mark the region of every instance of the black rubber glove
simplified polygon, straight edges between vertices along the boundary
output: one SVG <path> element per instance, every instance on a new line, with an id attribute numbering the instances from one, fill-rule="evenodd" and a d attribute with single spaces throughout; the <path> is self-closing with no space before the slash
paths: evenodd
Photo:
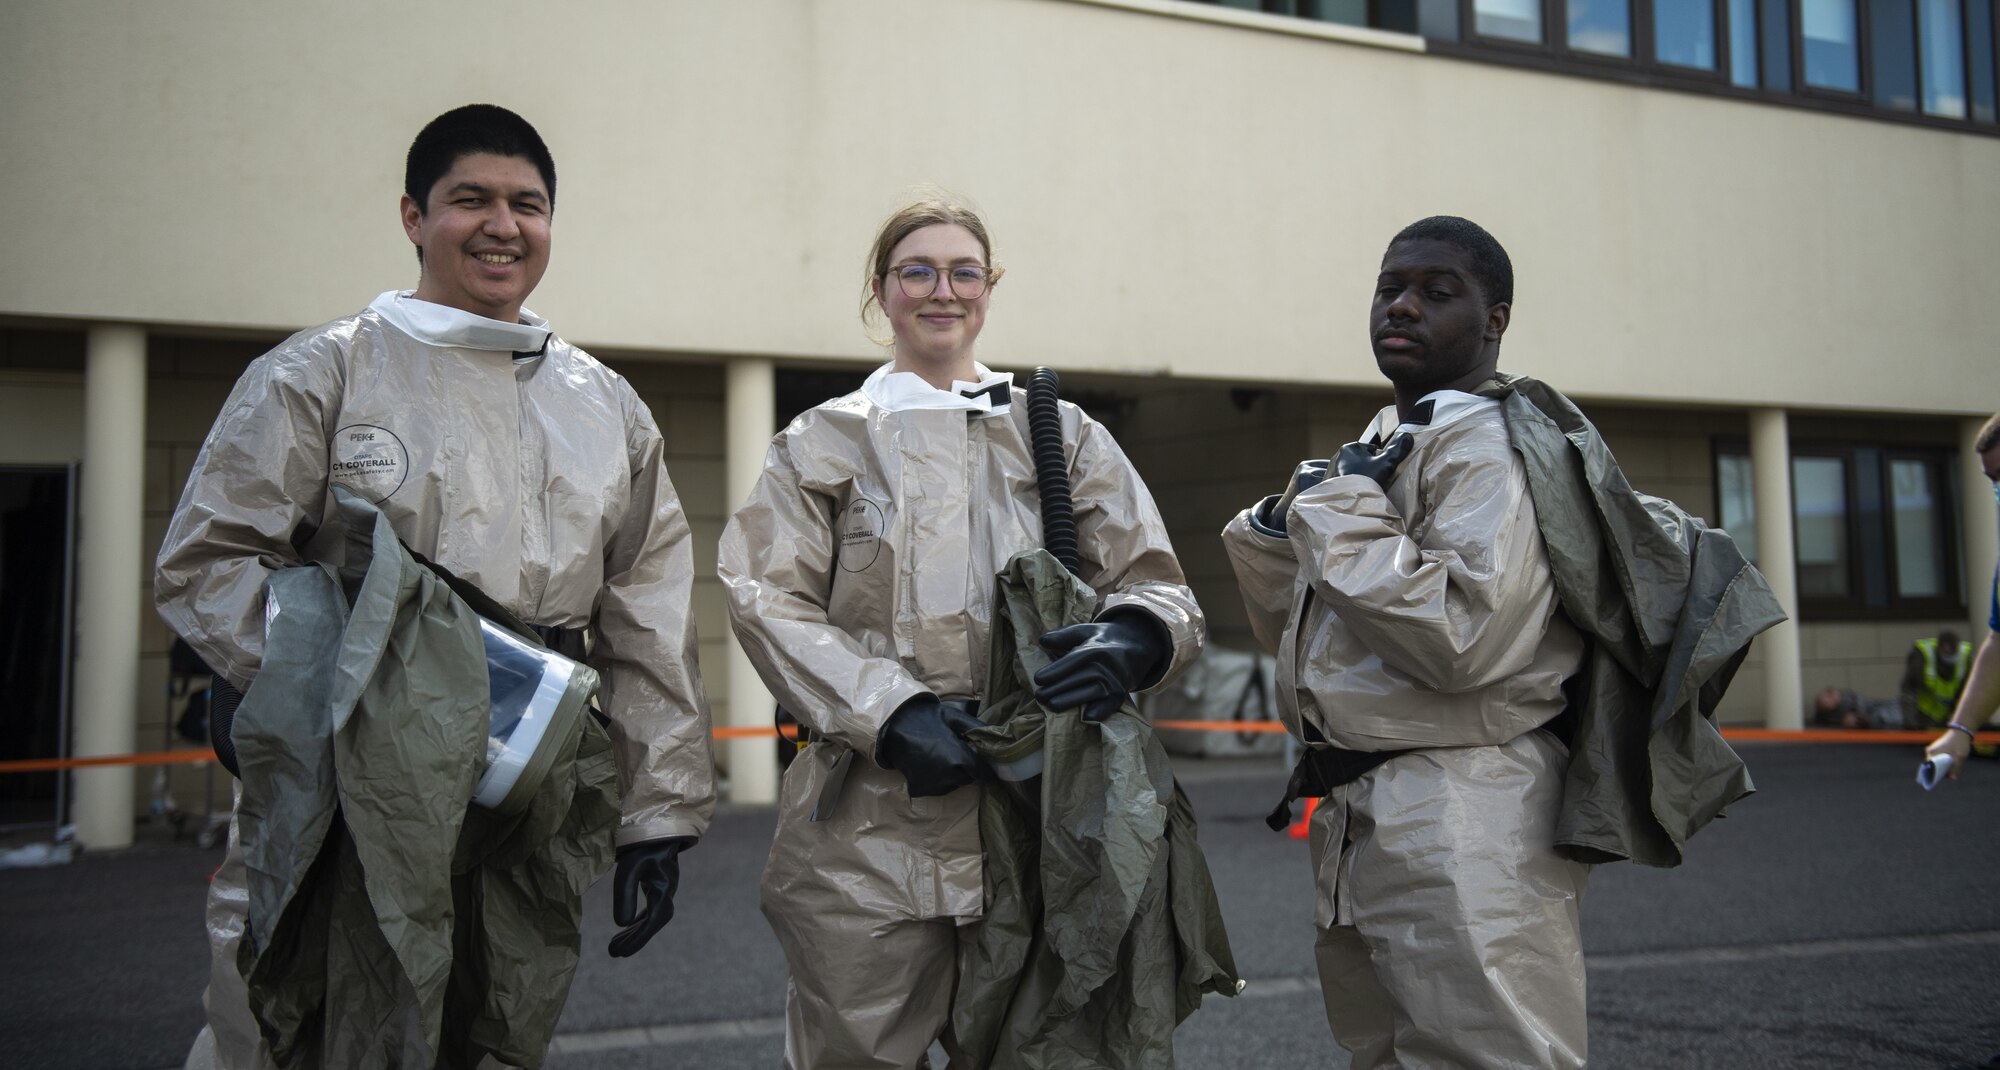
<path id="1" fill-rule="evenodd" d="M 1413 437 L 1407 432 L 1398 432 L 1390 437 L 1386 444 L 1379 449 L 1364 442 L 1355 442 L 1342 446 L 1335 459 L 1336 472 L 1341 475 L 1366 475 L 1386 489 L 1393 479 L 1400 465 L 1408 456 L 1414 445 Z"/>
<path id="2" fill-rule="evenodd" d="M 991 775 L 985 759 L 962 737 L 966 732 L 983 725 L 979 718 L 957 705 L 941 705 L 936 696 L 925 693 L 906 701 L 885 721 L 878 736 L 877 759 L 883 767 L 903 773 L 912 797 L 943 795 Z"/>
<path id="3" fill-rule="evenodd" d="M 1286 519 L 1289 508 L 1297 496 L 1324 480 L 1329 475 L 1330 461 L 1326 459 L 1314 459 L 1301 462 L 1296 468 L 1283 492 L 1269 505 L 1267 514 L 1257 519 L 1266 527 L 1279 533 L 1287 533 Z"/>
<path id="4" fill-rule="evenodd" d="M 1123 706 L 1130 693 L 1153 683 L 1166 665 L 1171 651 L 1171 638 L 1164 625 L 1143 610 L 1131 609 L 1113 613 L 1096 621 L 1050 630 L 1038 638 L 1043 649 L 1058 659 L 1034 675 L 1036 701 L 1055 711 L 1081 707 L 1085 721 L 1102 721 Z"/>
<path id="5" fill-rule="evenodd" d="M 674 916 L 674 896 L 679 882 L 678 854 L 696 842 L 693 837 L 672 837 L 628 844 L 617 849 L 614 883 L 613 921 L 624 928 L 610 941 L 608 949 L 611 957 L 628 957 L 639 951 Z M 642 890 L 646 904 L 642 912 L 639 903 Z"/>

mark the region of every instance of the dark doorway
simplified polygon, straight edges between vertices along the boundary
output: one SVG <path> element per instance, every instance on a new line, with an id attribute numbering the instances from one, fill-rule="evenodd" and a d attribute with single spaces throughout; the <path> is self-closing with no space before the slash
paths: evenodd
<path id="1" fill-rule="evenodd" d="M 0 761 L 60 757 L 64 752 L 64 710 L 68 696 L 65 670 L 71 555 L 73 472 L 61 467 L 0 467 Z M 58 822 L 59 772 L 0 773 L 0 828 L 48 825 Z"/>

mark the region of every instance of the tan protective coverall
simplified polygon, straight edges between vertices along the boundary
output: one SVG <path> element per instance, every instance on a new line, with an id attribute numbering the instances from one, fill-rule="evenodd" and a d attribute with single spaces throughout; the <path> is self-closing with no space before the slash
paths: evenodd
<path id="1" fill-rule="evenodd" d="M 792 1070 L 917 1066 L 948 1025 L 961 928 L 983 915 L 978 785 L 940 797 L 911 798 L 902 775 L 875 765 L 877 732 L 896 707 L 919 693 L 975 698 L 985 677 L 996 575 L 1014 553 L 1040 545 L 1041 522 L 1023 393 L 1002 411 L 883 368 L 859 391 L 809 410 L 773 439 L 762 478 L 725 530 L 718 559 L 736 635 L 783 708 L 827 738 L 803 749 L 784 776 L 778 828 L 761 884 L 761 903 L 789 963 L 785 1065 Z M 1106 429 L 1065 402 L 1061 411 L 1084 578 L 1102 596 L 1100 610 L 1136 606 L 1160 620 L 1173 639 L 1173 658 L 1160 684 L 1199 655 L 1205 628 L 1149 492 Z M 838 761 L 851 752 L 845 784 L 829 820 L 808 821 Z"/>
<path id="2" fill-rule="evenodd" d="M 1363 752 L 1414 748 L 1333 791 L 1313 814 L 1311 842 L 1316 879 L 1317 956 L 1329 1023 L 1356 1067 L 1572 1067 L 1585 1062 L 1586 1019 L 1578 911 L 1588 868 L 1557 856 L 1553 842 L 1567 753 L 1541 725 L 1563 710 L 1562 682 L 1580 666 L 1584 642 L 1560 611 L 1521 461 L 1511 448 L 1497 402 L 1440 391 L 1437 418 L 1428 426 L 1404 425 L 1416 443 L 1386 491 L 1366 476 L 1334 476 L 1296 497 L 1287 517 L 1287 537 L 1269 534 L 1246 509 L 1223 532 L 1256 635 L 1277 656 L 1279 713 L 1302 740 L 1308 724 L 1334 745 Z M 1392 406 L 1369 429 L 1385 438 L 1397 423 Z"/>
<path id="3" fill-rule="evenodd" d="M 233 390 L 203 446 L 160 550 L 155 581 L 156 606 L 169 627 L 240 688 L 255 677 L 262 649 L 265 579 L 276 570 L 340 554 L 341 533 L 321 521 L 332 514 L 332 485 L 339 483 L 376 503 L 408 546 L 476 585 L 528 624 L 590 629 L 623 790 L 618 844 L 704 833 L 715 803 L 710 724 L 690 609 L 693 569 L 690 530 L 664 466 L 664 442 L 647 408 L 623 378 L 560 338 L 525 308 L 517 325 L 490 320 L 391 291 L 362 312 L 297 334 L 251 364 Z M 268 1062 L 234 967 L 246 903 L 233 828 L 230 853 L 210 888 L 208 922 L 213 954 L 209 1023 L 188 1065 L 256 1068 Z"/>

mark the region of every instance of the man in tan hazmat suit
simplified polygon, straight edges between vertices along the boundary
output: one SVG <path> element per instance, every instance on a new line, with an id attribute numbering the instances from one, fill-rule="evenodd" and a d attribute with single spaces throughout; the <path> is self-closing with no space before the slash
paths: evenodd
<path id="1" fill-rule="evenodd" d="M 949 1027 L 961 952 L 983 911 L 979 782 L 992 774 L 960 734 L 980 724 L 975 711 L 985 681 L 996 574 L 1015 553 L 1041 545 L 1041 518 L 1025 408 L 1008 375 L 976 363 L 973 350 L 999 275 L 982 220 L 963 205 L 936 198 L 909 205 L 885 223 L 869 259 L 869 296 L 895 331 L 894 357 L 857 391 L 804 413 L 774 438 L 761 479 L 726 528 L 718 558 L 735 632 L 768 687 L 803 726 L 806 745 L 784 774 L 778 826 L 759 892 L 790 969 L 784 1065 L 790 1070 L 922 1067 L 932 1041 L 941 1040 L 955 1068 L 970 1066 Z M 1059 658 L 1036 677 L 1037 698 L 1050 708 L 1108 717 L 1135 691 L 1161 685 L 1200 654 L 1205 629 L 1149 492 L 1108 431 L 1067 401 L 1060 404 L 1064 462 L 1072 484 L 1081 577 L 1102 595 L 1096 621 L 1044 633 L 1041 643 Z"/>
<path id="2" fill-rule="evenodd" d="M 158 609 L 170 627 L 240 689 L 257 675 L 263 640 L 264 584 L 275 571 L 337 554 L 341 535 L 328 523 L 336 484 L 377 504 L 404 543 L 473 584 L 523 621 L 580 646 L 586 633 L 615 749 L 622 795 L 614 896 L 614 956 L 632 955 L 672 917 L 679 853 L 703 835 L 715 804 L 709 715 L 699 673 L 689 604 L 693 577 L 690 531 L 663 462 L 664 442 L 646 406 L 625 380 L 561 338 L 522 305 L 547 269 L 556 186 L 553 159 L 535 130 L 512 111 L 471 104 L 437 117 L 418 135 L 409 153 L 400 217 L 422 265 L 417 290 L 383 293 L 363 311 L 295 335 L 253 363 L 233 389 L 202 449 L 160 551 L 155 586 Z M 259 1067 L 269 1063 L 235 965 L 248 902 L 243 863 L 232 828 L 230 853 L 212 884 L 207 915 L 213 950 L 208 1023 L 189 1057 L 188 1066 Z"/>
<path id="3" fill-rule="evenodd" d="M 1568 751 L 1549 723 L 1565 711 L 1564 681 L 1581 665 L 1584 641 L 1561 612 L 1521 461 L 1511 449 L 1498 402 L 1470 393 L 1493 375 L 1511 310 L 1512 275 L 1505 252 L 1482 228 L 1457 217 L 1431 217 L 1404 229 L 1387 248 L 1377 281 L 1369 330 L 1376 359 L 1397 400 L 1334 459 L 1302 463 L 1285 491 L 1239 514 L 1223 531 L 1255 632 L 1277 655 L 1281 714 L 1312 754 L 1327 794 L 1311 821 L 1318 965 L 1330 1028 L 1357 1068 L 1552 1068 L 1584 1065 L 1586 1020 L 1578 912 L 1588 868 L 1557 855 L 1553 838 Z"/>

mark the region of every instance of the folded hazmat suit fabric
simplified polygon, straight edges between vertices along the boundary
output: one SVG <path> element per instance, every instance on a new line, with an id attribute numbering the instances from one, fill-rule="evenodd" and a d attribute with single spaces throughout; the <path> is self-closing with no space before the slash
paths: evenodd
<path id="1" fill-rule="evenodd" d="M 1013 557 L 999 576 L 987 683 L 980 715 L 989 724 L 968 737 L 997 768 L 1032 768 L 1035 752 L 1042 754 L 1040 778 L 987 785 L 981 807 L 981 834 L 986 856 L 987 912 L 971 950 L 964 956 L 952 1021 L 960 1044 L 987 1070 L 1132 1070 L 1173 1067 L 1172 1029 L 1198 1007 L 1204 992 L 1234 995 L 1241 989 L 1213 885 L 1196 837 L 1195 817 L 1156 735 L 1131 704 L 1097 725 L 1070 711 L 1052 712 L 1035 703 L 1031 677 L 1051 660 L 1035 641 L 1043 631 L 1092 619 L 1097 595 L 1042 549 Z"/>
<path id="2" fill-rule="evenodd" d="M 238 820 L 250 891 L 248 929 L 237 954 L 254 1014 L 278 1065 L 304 1067 L 472 1066 L 488 1055 L 512 1066 L 541 1064 L 578 962 L 583 891 L 610 869 L 618 814 L 617 777 L 610 739 L 591 716 L 572 720 L 543 782 L 522 811 L 507 817 L 470 806 L 487 750 L 489 684 L 479 616 L 398 542 L 388 522 L 369 504 L 340 490 L 336 496 L 348 539 L 342 568 L 313 565 L 283 570 L 268 584 L 267 643 L 261 670 L 238 711 L 234 731 L 243 773 Z"/>

